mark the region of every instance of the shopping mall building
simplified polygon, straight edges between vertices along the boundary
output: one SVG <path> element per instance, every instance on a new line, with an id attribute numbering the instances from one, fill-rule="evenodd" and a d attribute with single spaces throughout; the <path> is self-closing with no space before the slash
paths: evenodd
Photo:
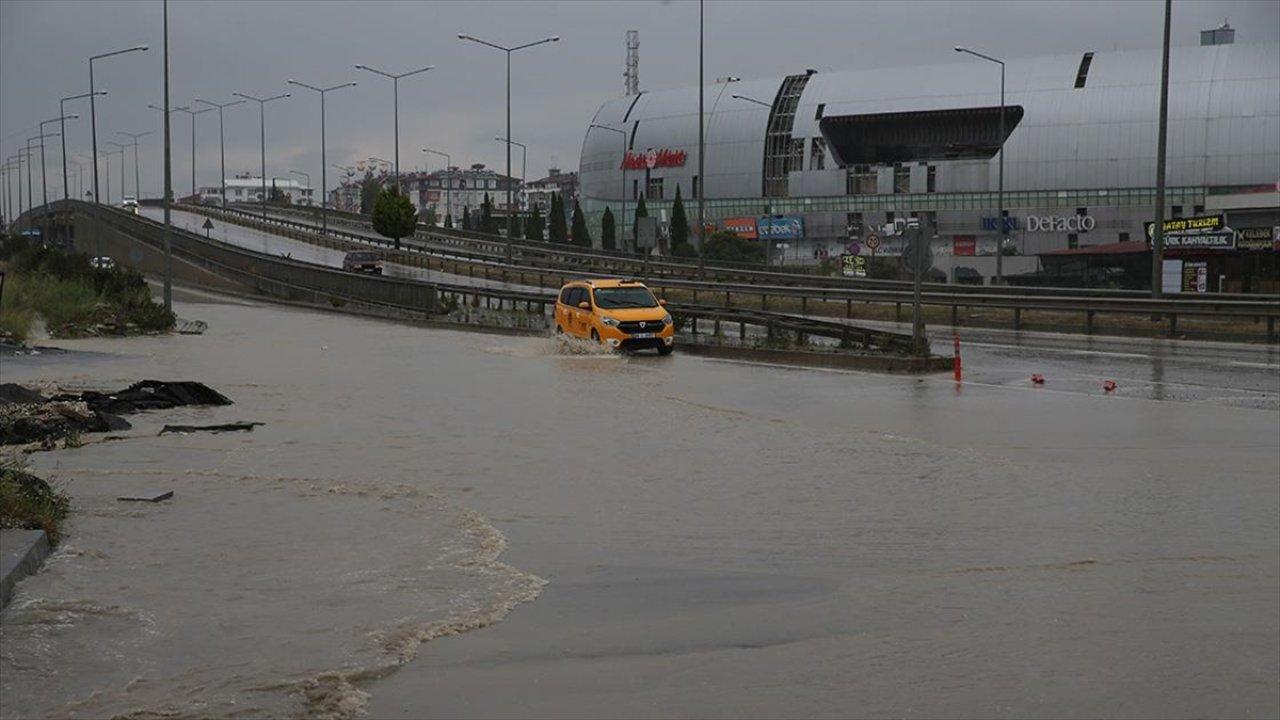
<path id="1" fill-rule="evenodd" d="M 879 229 L 887 222 L 915 215 L 932 231 L 933 266 L 953 278 L 957 267 L 972 268 L 987 279 L 994 274 L 1000 235 L 997 198 L 1001 117 L 1001 66 L 958 52 L 944 65 L 833 72 L 804 71 L 784 77 L 709 84 L 705 90 L 705 215 L 708 225 L 767 240 L 774 262 L 806 262 L 847 252 L 869 255 L 868 239 L 879 254 L 900 254 L 904 241 Z M 1040 253 L 1145 242 L 1144 224 L 1154 217 L 1161 53 L 1159 49 L 1007 59 L 1004 111 L 1004 201 L 1007 235 L 1004 273 L 1035 272 Z M 1167 218 L 1222 215 L 1222 225 L 1236 231 L 1228 247 L 1197 248 L 1194 240 L 1176 252 L 1218 258 L 1211 275 L 1275 271 L 1275 229 L 1280 219 L 1280 44 L 1234 44 L 1232 32 L 1220 29 L 1202 46 L 1175 46 L 1171 51 L 1166 208 Z M 619 214 L 625 192 L 629 227 L 636 200 L 643 194 L 651 215 L 666 221 L 678 186 L 694 224 L 698 183 L 698 91 L 696 87 L 647 92 L 611 100 L 600 107 L 590 123 L 624 132 L 587 129 L 580 160 L 581 198 L 596 238 L 605 206 Z"/>

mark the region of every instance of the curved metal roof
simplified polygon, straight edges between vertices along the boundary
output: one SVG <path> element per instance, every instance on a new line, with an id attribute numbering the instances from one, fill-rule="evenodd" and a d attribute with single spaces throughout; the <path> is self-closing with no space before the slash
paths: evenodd
<path id="1" fill-rule="evenodd" d="M 1006 104 L 1023 106 L 1025 116 L 1006 141 L 1006 190 L 1141 187 L 1154 186 L 1160 71 L 1160 50 L 1095 52 L 1084 88 L 1074 88 L 1082 54 L 1007 59 Z M 1201 186 L 1270 183 L 1280 178 L 1280 44 L 1236 44 L 1172 48 L 1167 175 L 1169 185 Z M 999 66 L 966 55 L 941 65 L 818 73 L 810 78 L 797 107 L 792 137 L 805 139 L 805 168 L 812 137 L 820 137 L 816 108 L 823 104 L 823 116 L 972 108 L 999 105 Z M 706 86 L 706 197 L 760 197 L 767 108 L 730 97 L 737 94 L 772 103 L 783 77 Z M 593 122 L 626 130 L 633 151 L 666 148 L 687 150 L 688 159 L 684 167 L 654 169 L 652 176 L 666 178 L 666 198 L 672 198 L 677 181 L 688 195 L 697 166 L 697 88 L 678 88 L 610 100 L 600 107 Z M 584 139 L 580 168 L 584 196 L 617 200 L 621 189 L 621 136 L 591 129 Z M 627 187 L 644 173 L 628 172 Z"/>

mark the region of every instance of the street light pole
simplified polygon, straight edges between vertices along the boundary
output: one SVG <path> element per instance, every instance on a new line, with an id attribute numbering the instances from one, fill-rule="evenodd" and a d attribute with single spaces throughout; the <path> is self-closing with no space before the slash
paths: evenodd
<path id="1" fill-rule="evenodd" d="M 60 127 L 62 151 L 62 161 L 64 192 L 64 199 L 69 198 L 69 187 L 67 167 L 65 122 L 62 122 Z M 67 117 L 65 110 L 65 102 L 72 100 L 90 97 L 92 93 L 85 93 L 66 97 L 60 99 L 60 115 Z M 108 91 L 97 91 L 96 95 L 106 95 Z"/>
<path id="2" fill-rule="evenodd" d="M 266 187 L 265 152 L 265 104 L 271 101 L 291 97 L 291 93 L 285 93 L 265 98 L 260 98 L 233 91 L 232 95 L 259 103 L 260 110 L 260 132 L 261 154 L 261 198 L 263 218 L 266 219 L 267 194 Z"/>
<path id="3" fill-rule="evenodd" d="M 1165 0 L 1162 59 L 1162 67 L 1158 135 L 1156 205 L 1152 236 L 1151 294 L 1153 299 L 1159 299 L 1162 292 L 1162 255 L 1164 243 L 1163 225 L 1165 204 L 1167 135 L 1171 8 L 1171 0 Z"/>
<path id="4" fill-rule="evenodd" d="M 526 180 L 527 145 L 501 137 L 495 137 L 495 140 L 501 142 L 508 142 L 521 148 L 522 152 L 522 162 L 521 189 L 523 190 Z"/>
<path id="5" fill-rule="evenodd" d="M 428 148 L 422 148 L 422 151 L 428 153 L 444 157 L 446 162 L 446 216 L 441 221 L 443 225 L 447 219 L 451 230 L 453 226 L 451 198 L 452 180 L 452 167 L 451 158 L 449 154 Z"/>
<path id="6" fill-rule="evenodd" d="M 698 213 L 698 226 L 697 231 L 699 240 L 698 253 L 698 264 L 700 274 L 705 266 L 703 250 L 704 216 L 704 191 L 705 181 L 704 158 L 705 153 L 704 86 L 704 0 L 699 0 L 699 46 L 698 85 L 699 89 L 698 164 L 698 186 L 697 191 Z"/>
<path id="7" fill-rule="evenodd" d="M 356 82 L 349 82 L 325 88 L 316 87 L 290 78 L 287 83 L 315 91 L 320 95 L 321 105 L 321 138 L 322 154 L 321 165 L 322 185 L 327 186 L 326 134 L 325 129 L 326 122 L 325 101 L 327 93 L 337 89 L 356 86 Z M 325 200 L 322 196 L 322 210 L 321 214 L 322 224 L 322 233 L 327 233 L 327 216 L 324 210 Z"/>
<path id="8" fill-rule="evenodd" d="M 354 68 L 365 70 L 384 77 L 389 78 L 393 81 L 393 118 L 394 134 L 395 184 L 397 192 L 401 192 L 400 180 L 398 126 L 398 80 L 402 78 L 425 72 L 434 68 L 434 66 L 428 66 L 398 74 L 389 73 L 363 64 L 356 64 Z"/>
<path id="9" fill-rule="evenodd" d="M 39 122 L 41 162 L 42 194 L 42 206 L 47 207 L 47 177 L 45 155 L 44 137 L 60 136 L 61 132 L 46 135 L 44 132 L 44 125 L 54 122 L 58 122 L 65 127 L 65 120 L 68 116 L 61 116 L 45 121 Z M 71 119 L 78 118 L 78 115 L 71 115 Z"/>
<path id="10" fill-rule="evenodd" d="M 28 209 L 34 208 L 32 196 L 32 189 L 33 185 L 31 175 L 31 160 L 30 155 L 33 151 L 30 144 L 34 141 L 39 141 L 41 150 L 42 166 L 42 184 L 44 180 L 43 141 L 45 137 L 55 137 L 57 133 L 48 134 L 42 133 L 27 140 L 27 151 L 29 156 L 28 163 Z"/>
<path id="11" fill-rule="evenodd" d="M 1003 284 L 1003 261 L 1004 246 L 1007 239 L 1008 229 L 1003 200 L 1004 178 L 1005 113 L 1005 61 L 963 47 L 957 46 L 954 51 L 968 54 L 998 64 L 1000 68 L 999 152 L 999 173 L 997 202 L 998 206 L 997 221 L 999 225 L 1000 231 L 996 255 L 996 285 Z"/>
<path id="12" fill-rule="evenodd" d="M 593 123 L 589 126 L 589 130 L 595 128 L 617 133 L 621 135 L 622 143 L 622 161 L 621 165 L 622 173 L 622 194 L 621 198 L 622 206 L 622 213 L 619 219 L 619 249 L 626 250 L 625 235 L 627 203 L 626 193 L 627 189 L 626 180 L 626 155 L 627 133 L 619 129 Z"/>
<path id="13" fill-rule="evenodd" d="M 238 100 L 227 103 L 216 103 L 209 101 L 196 98 L 195 102 L 202 103 L 212 108 L 218 108 L 219 116 L 220 158 L 221 158 L 220 171 L 221 183 L 220 181 L 222 206 L 225 210 L 227 204 L 225 178 L 226 180 L 225 159 L 224 108 L 246 103 L 244 100 Z"/>
<path id="14" fill-rule="evenodd" d="M 213 110 L 213 108 L 207 108 L 203 110 L 195 111 L 191 110 L 189 106 L 174 107 L 174 110 L 184 112 L 190 115 L 191 119 L 191 173 L 192 197 L 198 199 L 197 193 L 196 182 L 196 116 Z"/>
<path id="15" fill-rule="evenodd" d="M 138 139 L 148 135 L 153 134 L 153 130 L 141 133 L 130 133 L 121 131 L 118 133 L 132 139 L 132 146 L 134 150 L 135 160 L 135 198 L 140 202 L 142 198 L 142 194 L 140 188 L 139 149 Z"/>
<path id="16" fill-rule="evenodd" d="M 105 143 L 116 147 L 121 155 L 121 186 L 122 202 L 127 189 L 125 177 L 125 168 L 128 145 L 117 143 L 113 141 L 108 141 Z"/>
<path id="17" fill-rule="evenodd" d="M 89 73 L 90 79 L 89 96 L 91 107 L 91 127 L 92 145 L 94 205 L 100 204 L 98 188 L 98 170 L 97 161 L 98 155 L 96 131 L 96 103 L 94 99 L 96 95 L 94 84 L 94 61 L 114 56 L 137 51 L 146 51 L 148 46 L 142 45 L 89 57 Z M 101 257 L 101 230 L 95 222 L 96 257 Z M 167 41 L 167 0 L 165 0 L 166 16 L 166 43 Z M 95 207 L 95 219 L 98 218 Z"/>
<path id="18" fill-rule="evenodd" d="M 304 177 L 308 189 L 311 189 L 314 194 L 314 189 L 311 183 L 310 175 L 309 174 L 299 170 L 291 169 L 289 174 L 295 174 Z M 314 210 L 314 197 L 308 203 Z"/>
<path id="19" fill-rule="evenodd" d="M 510 100 L 511 82 L 511 54 L 516 51 L 547 43 L 556 42 L 560 40 L 559 36 L 553 36 L 529 43 L 512 47 L 505 47 L 465 34 L 458 34 L 459 39 L 472 41 L 502 51 L 506 53 L 506 138 L 511 138 L 511 104 Z M 507 204 L 508 220 L 508 239 L 512 239 L 514 224 L 514 213 L 512 209 L 512 190 L 510 180 L 512 176 L 511 167 L 511 143 L 508 139 L 506 146 Z M 511 251 L 511 247 L 508 243 L 508 256 Z"/>

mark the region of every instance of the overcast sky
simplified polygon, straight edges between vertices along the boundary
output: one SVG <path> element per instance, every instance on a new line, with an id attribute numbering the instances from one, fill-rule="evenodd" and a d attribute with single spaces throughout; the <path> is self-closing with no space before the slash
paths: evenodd
<path id="1" fill-rule="evenodd" d="M 359 86 L 332 92 L 327 103 L 328 163 L 348 165 L 371 156 L 393 158 L 391 81 L 354 68 L 357 62 L 397 72 L 431 64 L 437 69 L 400 81 L 401 170 L 442 164 L 419 150 L 427 145 L 450 153 L 458 166 L 478 162 L 503 169 L 503 148 L 492 138 L 505 132 L 503 53 L 455 38 L 460 31 L 509 46 L 559 34 L 563 40 L 513 55 L 513 138 L 528 144 L 528 178 L 541 177 L 550 165 L 576 170 L 584 130 L 600 103 L 623 93 L 624 32 L 640 30 L 640 87 L 654 89 L 697 84 L 698 3 L 690 0 L 443 2 L 256 1 L 170 2 L 171 98 L 176 107 L 200 98 L 227 102 L 235 91 L 261 96 L 293 91 L 293 97 L 267 106 L 268 177 L 303 169 L 320 182 L 319 96 L 285 84 L 288 77 L 322 87 L 356 80 Z M 1016 61 L 1019 56 L 1159 47 L 1163 4 L 1160 0 L 1115 2 L 846 2 L 807 0 L 743 2 L 711 0 L 706 3 L 706 82 L 719 76 L 768 77 L 804 71 L 911 65 L 954 61 L 953 45 L 962 44 Z M 152 50 L 95 62 L 96 84 L 111 93 L 98 104 L 99 147 L 107 140 L 127 141 L 118 132 L 158 131 L 141 141 L 144 196 L 158 195 L 161 178 L 160 114 L 145 107 L 163 102 L 161 3 L 155 0 L 77 2 L 0 0 L 0 149 L 7 158 L 35 134 L 38 121 L 58 117 L 58 98 L 88 91 L 88 56 L 145 43 Z M 1241 43 L 1280 42 L 1280 3 L 1273 0 L 1174 0 L 1173 44 L 1196 45 L 1199 30 L 1230 20 Z M 226 110 L 227 174 L 259 168 L 258 106 L 244 105 Z M 215 184 L 218 176 L 217 112 L 197 118 L 197 183 Z M 189 193 L 191 125 L 187 114 L 173 114 L 175 191 Z M 68 124 L 68 152 L 87 155 L 90 144 L 87 102 L 72 101 L 67 110 L 84 118 Z M 50 154 L 50 187 L 61 191 L 57 155 Z M 517 147 L 512 172 L 521 174 Z"/>

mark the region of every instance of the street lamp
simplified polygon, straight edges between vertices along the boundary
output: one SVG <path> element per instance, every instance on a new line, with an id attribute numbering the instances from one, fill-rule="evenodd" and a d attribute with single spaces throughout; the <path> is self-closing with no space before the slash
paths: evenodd
<path id="1" fill-rule="evenodd" d="M 105 194 L 108 205 L 111 201 L 110 188 L 110 178 L 109 161 L 110 157 L 120 151 L 122 158 L 122 165 L 123 163 L 123 151 L 118 150 L 116 151 L 104 151 L 100 154 L 103 156 L 106 167 L 103 175 L 105 182 Z"/>
<path id="2" fill-rule="evenodd" d="M 69 116 L 65 115 L 60 115 L 59 117 L 44 121 L 39 123 L 39 132 L 43 135 L 40 143 L 41 157 L 42 199 L 42 205 L 47 207 L 47 180 L 44 143 L 43 141 L 44 127 L 47 123 L 59 122 L 62 129 L 65 130 L 65 119 L 78 119 L 78 115 L 73 114 Z M 62 131 L 53 134 L 56 135 L 61 135 Z"/>
<path id="3" fill-rule="evenodd" d="M 65 122 L 63 122 L 60 127 L 63 160 L 64 200 L 69 197 L 69 190 L 66 155 L 66 139 Z M 74 95 L 66 97 L 60 99 L 60 115 L 66 116 L 65 109 L 65 102 L 72 100 L 85 98 L 94 95 L 107 95 L 107 90 L 102 90 L 95 93 L 87 93 Z"/>
<path id="4" fill-rule="evenodd" d="M 1005 62 L 1001 60 L 957 45 L 954 50 L 960 53 L 964 53 L 998 64 L 1000 68 L 1000 100 L 999 123 L 999 148 L 998 211 L 997 215 L 1000 231 L 996 255 L 996 284 L 1003 284 L 1003 265 L 1002 260 L 1008 229 L 1004 213 L 1003 195 L 1004 177 L 1005 112 Z"/>
<path id="5" fill-rule="evenodd" d="M 451 198 L 453 168 L 449 154 L 428 148 L 422 148 L 422 151 L 428 153 L 444 157 L 446 162 L 446 214 L 441 221 L 444 224 L 447 220 L 447 226 L 452 229 L 453 225 Z"/>
<path id="6" fill-rule="evenodd" d="M 125 169 L 126 159 L 126 152 L 129 145 L 117 143 L 113 141 L 107 141 L 106 144 L 114 146 L 117 148 L 121 155 L 121 186 L 122 202 L 126 191 Z"/>
<path id="7" fill-rule="evenodd" d="M 311 184 L 311 180 L 309 174 L 299 170 L 291 169 L 288 173 L 298 175 L 305 178 L 306 185 L 314 194 L 314 189 Z M 307 203 L 313 207 L 314 207 L 314 201 L 313 198 Z"/>
<path id="8" fill-rule="evenodd" d="M 495 137 L 495 141 L 502 142 L 508 142 L 521 148 L 522 152 L 521 192 L 523 192 L 526 181 L 527 145 L 499 136 Z"/>
<path id="9" fill-rule="evenodd" d="M 507 79 L 506 88 L 506 137 L 511 138 L 511 103 L 510 99 L 511 81 L 511 54 L 516 51 L 547 43 L 556 42 L 560 40 L 559 36 L 553 36 L 536 41 L 512 47 L 505 47 L 465 34 L 458 34 L 458 39 L 470 41 L 502 51 L 506 53 L 506 75 Z M 514 214 L 512 210 L 512 196 L 510 179 L 512 175 L 511 168 L 511 143 L 508 139 L 506 146 L 506 173 L 507 177 L 508 239 L 512 238 L 514 226 Z M 508 253 L 510 256 L 510 245 L 508 245 Z"/>
<path id="10" fill-rule="evenodd" d="M 140 133 L 131 133 L 120 131 L 117 133 L 131 138 L 135 157 L 135 196 L 140 202 L 142 198 L 140 187 L 139 150 L 138 139 L 154 133 L 151 131 Z"/>
<path id="11" fill-rule="evenodd" d="M 29 138 L 26 142 L 28 156 L 28 209 L 32 209 L 34 206 L 32 198 L 32 193 L 31 160 L 30 153 L 32 152 L 31 143 L 38 140 L 41 148 L 42 164 L 42 183 L 43 181 L 43 141 L 45 137 L 53 137 L 58 135 L 58 133 L 52 133 L 46 134 L 42 132 L 36 136 Z"/>
<path id="12" fill-rule="evenodd" d="M 244 100 L 238 100 L 227 103 L 216 103 L 201 99 L 196 99 L 195 102 L 201 103 L 213 108 L 217 108 L 219 113 L 219 122 L 220 152 L 221 162 L 220 167 L 222 207 L 225 209 L 227 204 L 225 178 L 226 178 L 225 161 L 224 108 L 246 103 Z"/>
<path id="13" fill-rule="evenodd" d="M 428 66 L 398 74 L 393 74 L 362 64 L 356 64 L 354 68 L 365 70 L 393 80 L 393 112 L 394 134 L 395 182 L 398 193 L 400 190 L 398 124 L 398 80 L 402 78 L 425 72 L 434 68 L 434 66 Z"/>
<path id="14" fill-rule="evenodd" d="M 704 88 L 704 0 L 699 0 L 699 51 L 698 78 L 699 92 L 698 159 L 698 186 L 697 190 L 698 212 L 698 262 L 700 275 L 704 267 L 703 238 L 704 232 L 704 189 L 706 182 L 704 166 L 705 147 Z"/>
<path id="15" fill-rule="evenodd" d="M 593 123 L 589 126 L 589 130 L 593 128 L 617 133 L 621 135 L 622 143 L 622 161 L 621 165 L 622 173 L 622 213 L 619 219 L 619 244 L 624 251 L 626 249 L 625 236 L 627 201 L 626 195 L 627 189 L 626 179 L 627 161 L 626 155 L 627 149 L 627 133 L 619 129 Z"/>
<path id="16" fill-rule="evenodd" d="M 98 55 L 93 55 L 88 61 L 88 117 L 90 117 L 90 127 L 93 138 L 93 204 L 99 204 L 99 196 L 97 196 L 97 105 L 93 98 L 97 94 L 93 89 L 93 61 L 127 53 L 145 53 L 147 45 L 137 45 L 132 47 L 127 47 L 123 50 L 116 50 Z M 102 241 L 100 236 L 97 240 L 97 256 L 102 256 Z M 95 236 L 102 233 L 94 232 Z M 168 5 L 165 10 L 168 12 Z"/>
<path id="17" fill-rule="evenodd" d="M 264 221 L 266 217 L 266 201 L 267 203 L 265 160 L 265 104 L 272 101 L 291 97 L 291 93 L 285 93 L 265 98 L 260 98 L 233 91 L 232 95 L 258 103 L 260 108 L 260 126 L 261 158 L 262 208 Z"/>
<path id="18" fill-rule="evenodd" d="M 771 104 L 757 99 L 742 95 L 732 94 L 731 98 L 752 103 L 771 109 Z"/>
<path id="19" fill-rule="evenodd" d="M 327 171 L 325 129 L 325 96 L 330 91 L 343 88 L 356 86 L 356 82 L 349 82 L 325 88 L 316 87 L 290 78 L 287 83 L 315 91 L 320 95 L 321 124 L 322 166 L 321 170 L 322 180 L 322 191 L 322 204 L 321 209 L 322 233 L 327 233 L 327 215 L 325 211 L 326 204 L 324 196 L 324 192 L 327 186 Z"/>
<path id="20" fill-rule="evenodd" d="M 340 170 L 344 171 L 348 179 L 355 176 L 356 171 L 356 166 L 345 166 L 334 164 L 332 166 Z"/>
<path id="21" fill-rule="evenodd" d="M 191 118 L 191 161 L 192 183 L 192 197 L 197 198 L 196 177 L 196 116 L 207 112 L 211 112 L 214 108 L 207 108 L 203 110 L 195 111 L 191 110 L 189 106 L 174 107 L 174 110 L 187 113 Z"/>

